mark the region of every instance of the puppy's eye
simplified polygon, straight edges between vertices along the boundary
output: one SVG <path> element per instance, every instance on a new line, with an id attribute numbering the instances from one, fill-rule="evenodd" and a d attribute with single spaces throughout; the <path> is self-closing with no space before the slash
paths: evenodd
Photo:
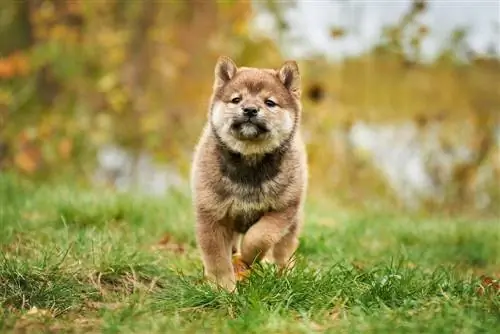
<path id="1" fill-rule="evenodd" d="M 277 104 L 273 101 L 269 99 L 268 98 L 265 102 L 265 104 L 269 107 L 275 107 L 276 105 Z"/>
<path id="2" fill-rule="evenodd" d="M 242 100 L 241 99 L 240 97 L 236 97 L 232 99 L 231 98 L 231 103 L 237 104 L 238 103 Z"/>

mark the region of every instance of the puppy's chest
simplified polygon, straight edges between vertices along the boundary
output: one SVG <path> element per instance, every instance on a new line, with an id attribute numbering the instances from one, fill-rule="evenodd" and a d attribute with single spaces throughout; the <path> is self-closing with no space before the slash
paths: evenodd
<path id="1" fill-rule="evenodd" d="M 220 208 L 222 215 L 231 221 L 237 231 L 243 233 L 256 222 L 267 212 L 279 209 L 279 204 L 282 193 L 285 191 L 290 181 L 283 174 L 282 164 L 284 155 L 280 152 L 272 153 L 266 155 L 262 157 L 253 157 L 255 158 L 244 157 L 237 153 L 221 150 L 219 157 L 219 165 L 220 181 L 214 184 L 215 190 L 220 200 L 219 202 L 224 204 Z"/>
<path id="2" fill-rule="evenodd" d="M 248 189 L 237 187 L 240 189 L 233 189 L 234 192 L 228 197 L 227 204 L 227 216 L 232 222 L 235 230 L 243 234 L 267 212 L 278 209 L 279 205 L 279 200 L 274 194 L 272 187 L 263 187 L 255 189 Z"/>

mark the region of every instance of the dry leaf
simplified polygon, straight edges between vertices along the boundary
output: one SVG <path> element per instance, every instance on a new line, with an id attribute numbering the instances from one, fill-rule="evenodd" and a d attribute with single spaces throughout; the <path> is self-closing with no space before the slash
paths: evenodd
<path id="1" fill-rule="evenodd" d="M 24 150 L 20 152 L 14 157 L 14 161 L 17 167 L 21 169 L 26 172 L 31 173 L 35 171 L 37 167 L 38 153 L 36 150 Z"/>
<path id="2" fill-rule="evenodd" d="M 59 154 L 60 154 L 62 158 L 67 159 L 70 157 L 72 151 L 73 145 L 72 141 L 70 139 L 66 138 L 65 138 L 59 142 L 58 148 Z"/>
<path id="3" fill-rule="evenodd" d="M 241 255 L 238 254 L 234 254 L 232 258 L 232 262 L 237 282 L 238 281 L 240 281 L 248 277 L 250 273 L 250 268 L 245 264 L 241 258 Z"/>
<path id="4" fill-rule="evenodd" d="M 175 252 L 180 254 L 185 252 L 185 246 L 181 243 L 175 241 L 170 234 L 166 233 L 165 233 L 163 237 L 160 240 L 157 245 L 153 246 L 154 249 L 166 250 Z"/>
<path id="5" fill-rule="evenodd" d="M 171 235 L 167 233 L 166 233 L 158 243 L 160 245 L 164 245 L 168 244 L 171 240 Z"/>
<path id="6" fill-rule="evenodd" d="M 11 78 L 17 75 L 23 75 L 28 73 L 29 67 L 28 61 L 26 56 L 18 52 L 16 52 L 7 57 L 0 59 L 0 78 Z"/>
<path id="7" fill-rule="evenodd" d="M 0 60 L 0 78 L 5 78 L 5 79 L 13 77 L 15 73 L 15 69 L 12 65 L 12 64 L 5 60 Z"/>
<path id="8" fill-rule="evenodd" d="M 479 278 L 481 278 L 481 284 L 476 291 L 477 294 L 482 296 L 483 295 L 487 293 L 496 294 L 500 293 L 500 281 L 489 276 L 483 275 Z"/>
<path id="9" fill-rule="evenodd" d="M 366 263 L 365 263 L 361 261 L 355 260 L 356 261 L 352 261 L 352 263 L 351 263 L 354 268 L 358 270 L 364 270 L 365 266 L 366 268 Z"/>

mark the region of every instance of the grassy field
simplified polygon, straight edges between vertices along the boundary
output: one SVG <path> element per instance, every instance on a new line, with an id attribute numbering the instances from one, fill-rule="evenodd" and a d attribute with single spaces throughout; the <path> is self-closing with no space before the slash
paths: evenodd
<path id="1" fill-rule="evenodd" d="M 36 185 L 11 176 L 0 176 L 0 332 L 5 333 L 98 333 L 309 333 L 313 332 L 342 333 L 359 332 L 382 333 L 495 333 L 500 327 L 500 297 L 498 285 L 482 275 L 493 278 L 500 276 L 500 229 L 498 221 L 439 217 L 410 217 L 395 213 L 371 212 L 355 212 L 309 200 L 306 213 L 308 219 L 297 256 L 297 268 L 279 278 L 272 267 L 259 267 L 247 280 L 239 284 L 239 293 L 233 295 L 212 289 L 201 280 L 202 268 L 195 245 L 189 198 L 179 193 L 159 200 L 58 185 Z"/>

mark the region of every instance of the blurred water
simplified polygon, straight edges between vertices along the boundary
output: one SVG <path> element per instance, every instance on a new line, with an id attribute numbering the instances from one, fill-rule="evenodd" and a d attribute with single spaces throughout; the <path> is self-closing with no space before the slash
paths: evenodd
<path id="1" fill-rule="evenodd" d="M 372 125 L 362 122 L 356 122 L 349 132 L 349 140 L 353 150 L 363 151 L 368 154 L 370 162 L 380 171 L 389 185 L 407 207 L 415 210 L 426 200 L 430 200 L 440 204 L 445 198 L 446 192 L 450 185 L 455 167 L 473 162 L 477 154 L 465 145 L 451 148 L 444 146 L 439 138 L 440 130 L 440 124 L 433 124 L 422 132 L 415 123 L 409 122 L 398 125 Z M 495 179 L 494 166 L 491 164 L 480 166 L 477 185 L 479 191 L 482 185 L 498 184 L 499 180 Z M 476 194 L 476 207 L 484 207 L 490 200 L 488 194 L 480 191 Z M 500 124 L 496 131 L 496 146 L 500 148 Z M 497 156 L 497 165 L 500 166 L 500 156 Z"/>
<path id="2" fill-rule="evenodd" d="M 94 175 L 94 183 L 100 185 L 110 185 L 120 192 L 137 192 L 148 195 L 157 196 L 165 195 L 168 191 L 174 189 L 182 191 L 187 191 L 187 182 L 175 168 L 166 164 L 159 164 L 154 162 L 152 156 L 146 152 L 142 152 L 136 157 L 126 150 L 116 145 L 106 145 L 99 149 L 97 157 L 97 168 Z"/>
<path id="3" fill-rule="evenodd" d="M 425 131 L 421 131 L 414 122 L 398 124 L 376 125 L 356 121 L 347 134 L 350 149 L 354 152 L 362 152 L 369 157 L 369 161 L 381 174 L 387 183 L 407 208 L 418 209 L 424 200 L 431 200 L 440 204 L 445 198 L 447 189 L 452 181 L 452 174 L 455 166 L 473 161 L 475 153 L 464 145 L 454 148 L 444 147 L 439 139 L 440 129 L 439 123 L 429 125 Z M 136 157 L 124 149 L 113 145 L 106 145 L 99 150 L 97 158 L 98 165 L 94 177 L 94 183 L 110 185 L 122 192 L 135 192 L 155 196 L 163 195 L 173 189 L 188 192 L 188 180 L 172 166 L 165 164 L 156 164 L 148 153 L 142 152 Z M 479 169 L 478 181 L 479 191 L 476 195 L 476 207 L 484 207 L 490 202 L 488 192 L 481 192 L 481 185 L 491 185 L 499 182 L 495 177 L 493 164 L 486 164 Z M 500 148 L 500 123 L 496 129 L 496 145 Z M 495 165 L 500 169 L 500 154 L 497 154 Z"/>
<path id="4" fill-rule="evenodd" d="M 295 8 L 289 9 L 285 16 L 289 23 L 290 31 L 286 39 L 282 41 L 282 46 L 289 57 L 301 57 L 310 54 L 320 53 L 333 58 L 340 59 L 346 56 L 355 55 L 365 51 L 379 41 L 381 30 L 384 26 L 398 22 L 411 6 L 413 0 L 297 0 Z M 472 1 L 454 0 L 428 0 L 428 9 L 418 18 L 418 22 L 425 25 L 430 29 L 430 33 L 424 40 L 422 46 L 422 55 L 424 59 L 431 59 L 448 41 L 453 30 L 457 28 L 466 28 L 469 32 L 466 40 L 472 50 L 483 52 L 493 49 L 500 54 L 500 0 L 476 0 Z M 254 24 L 255 28 L 277 39 L 276 28 L 271 17 L 264 13 L 257 16 Z M 343 39 L 333 40 L 330 35 L 331 27 L 344 27 L 348 32 Z"/>

